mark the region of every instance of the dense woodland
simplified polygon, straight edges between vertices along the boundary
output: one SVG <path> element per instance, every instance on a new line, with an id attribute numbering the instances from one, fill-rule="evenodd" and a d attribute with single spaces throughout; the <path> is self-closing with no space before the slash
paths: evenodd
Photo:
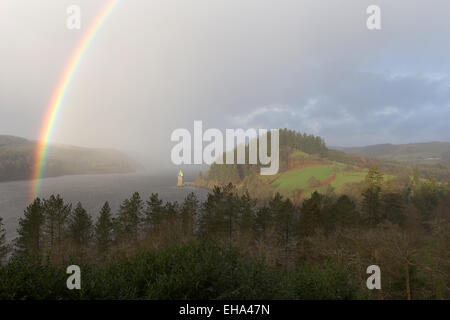
<path id="1" fill-rule="evenodd" d="M 0 249 L 3 265 L 0 269 L 0 299 L 7 299 L 234 299 L 450 299 L 450 201 L 449 190 L 433 178 L 415 180 L 411 188 L 405 190 L 400 182 L 386 182 L 380 169 L 375 166 L 368 171 L 359 200 L 347 195 L 313 193 L 311 197 L 297 204 L 277 193 L 266 201 L 254 199 L 246 191 L 231 184 L 215 187 L 203 203 L 192 193 L 182 203 L 163 202 L 156 193 L 145 200 L 136 192 L 115 211 L 106 202 L 95 220 L 79 203 L 73 206 L 57 195 L 44 199 L 36 199 L 26 209 L 20 221 L 17 238 L 13 244 L 5 244 L 4 231 L 0 231 Z M 73 263 L 82 268 L 82 289 L 71 291 L 67 289 L 65 268 Z M 382 290 L 366 289 L 366 267 L 376 264 L 381 268 Z M 10 257 L 6 262 L 6 253 L 9 249 Z"/>
<path id="2" fill-rule="evenodd" d="M 329 152 L 322 138 L 316 136 L 299 133 L 292 130 L 284 129 L 279 129 L 279 136 L 280 160 L 280 171 L 284 170 L 287 166 L 288 154 L 294 150 L 301 150 L 308 154 L 317 154 L 325 157 Z M 213 163 L 208 171 L 207 176 L 204 177 L 210 181 L 221 182 L 226 180 L 233 183 L 238 183 L 254 172 L 259 172 L 260 165 L 239 164 L 229 165 L 225 165 Z M 267 141 L 269 154 L 271 151 L 270 138 L 268 138 Z M 246 159 L 249 159 L 248 154 L 249 150 L 248 145 L 245 148 Z M 335 151 L 339 154 L 346 155 L 343 152 Z M 270 137 L 270 132 L 267 135 Z"/>
<path id="3" fill-rule="evenodd" d="M 139 165 L 122 153 L 118 151 L 110 149 L 99 149 L 75 147 L 73 146 L 54 145 L 48 147 L 48 156 L 44 173 L 44 177 L 50 177 L 74 174 L 124 173 L 135 172 Z M 35 157 L 36 150 L 39 146 L 36 142 L 12 136 L 6 136 L 0 135 L 0 181 L 26 180 L 31 178 Z"/>

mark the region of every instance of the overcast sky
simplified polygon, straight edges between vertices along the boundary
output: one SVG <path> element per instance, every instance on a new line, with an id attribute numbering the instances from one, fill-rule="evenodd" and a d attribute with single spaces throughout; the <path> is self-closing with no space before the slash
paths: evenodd
<path id="1" fill-rule="evenodd" d="M 52 142 L 97 147 L 114 147 L 138 156 L 148 165 L 170 163 L 171 132 L 180 126 L 193 131 L 193 120 L 203 120 L 204 127 L 229 128 L 275 128 L 284 127 L 321 136 L 332 146 L 356 146 L 380 143 L 401 143 L 450 140 L 450 68 L 450 0 L 425 1 L 305 0 L 179 0 L 122 0 L 103 26 L 85 56 L 76 74 L 58 118 Z M 0 0 L 0 133 L 36 139 L 51 95 L 70 56 L 105 0 Z M 366 9 L 371 3 L 381 6 L 382 30 L 370 32 L 366 27 Z M 72 4 L 80 5 L 82 12 L 82 30 L 67 30 L 66 25 L 66 8 Z"/>

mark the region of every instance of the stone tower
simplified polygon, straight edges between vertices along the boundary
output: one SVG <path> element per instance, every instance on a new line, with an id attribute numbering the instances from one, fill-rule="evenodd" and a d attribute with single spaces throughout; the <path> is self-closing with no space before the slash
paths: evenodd
<path id="1" fill-rule="evenodd" d="M 177 187 L 182 187 L 183 185 L 183 173 L 181 169 L 180 170 L 178 174 L 178 180 Z"/>

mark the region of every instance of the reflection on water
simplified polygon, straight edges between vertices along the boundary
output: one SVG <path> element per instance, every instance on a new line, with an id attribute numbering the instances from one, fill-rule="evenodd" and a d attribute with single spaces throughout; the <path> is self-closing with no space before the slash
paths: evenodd
<path id="1" fill-rule="evenodd" d="M 46 198 L 53 194 L 60 194 L 66 202 L 74 203 L 80 201 L 87 210 L 95 217 L 105 201 L 109 201 L 113 212 L 117 211 L 121 202 L 137 190 L 145 201 L 153 193 L 157 193 L 166 201 L 182 201 L 188 193 L 195 192 L 201 201 L 205 199 L 208 191 L 190 186 L 180 188 L 176 187 L 177 176 L 159 176 L 142 173 L 129 174 L 91 175 L 68 176 L 43 179 L 39 197 Z M 17 181 L 15 182 L 0 183 L 0 214 L 3 218 L 7 234 L 7 240 L 15 239 L 19 216 L 23 216 L 23 212 L 29 202 L 31 181 Z"/>

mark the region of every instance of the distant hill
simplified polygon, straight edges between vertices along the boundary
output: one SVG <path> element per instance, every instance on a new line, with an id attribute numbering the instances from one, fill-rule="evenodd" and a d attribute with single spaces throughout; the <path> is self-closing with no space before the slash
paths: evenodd
<path id="1" fill-rule="evenodd" d="M 223 185 L 231 182 L 240 188 L 248 190 L 250 194 L 259 199 L 265 199 L 278 192 L 295 200 L 309 197 L 315 190 L 325 193 L 331 190 L 359 197 L 361 193 L 361 184 L 365 178 L 368 168 L 375 165 L 379 167 L 384 174 L 386 180 L 394 179 L 400 175 L 407 178 L 412 176 L 416 171 L 420 178 L 427 178 L 432 175 L 440 181 L 448 181 L 450 177 L 450 167 L 440 159 L 448 159 L 450 143 L 430 143 L 406 145 L 381 145 L 362 148 L 328 148 L 322 138 L 285 129 L 280 129 L 280 169 L 277 175 L 271 176 L 263 176 L 259 174 L 260 165 L 234 165 L 212 164 L 207 172 L 198 176 L 194 185 L 201 187 L 212 188 L 216 185 Z M 426 160 L 429 158 L 437 158 L 434 160 Z M 415 163 L 405 162 L 406 159 Z"/>
<path id="2" fill-rule="evenodd" d="M 421 143 L 401 144 L 397 145 L 391 144 L 381 144 L 362 147 L 340 148 L 338 149 L 350 154 L 355 154 L 367 157 L 398 161 L 418 162 L 431 163 L 446 162 L 450 161 L 450 142 L 430 142 L 426 143 Z"/>
<path id="3" fill-rule="evenodd" d="M 117 150 L 109 149 L 86 148 L 66 145 L 50 145 L 48 152 L 46 176 L 55 176 L 79 174 L 125 173 L 131 172 L 135 172 L 139 165 L 125 154 Z M 0 181 L 25 180 L 31 177 L 36 146 L 36 142 L 19 137 L 4 135 L 0 135 Z"/>

